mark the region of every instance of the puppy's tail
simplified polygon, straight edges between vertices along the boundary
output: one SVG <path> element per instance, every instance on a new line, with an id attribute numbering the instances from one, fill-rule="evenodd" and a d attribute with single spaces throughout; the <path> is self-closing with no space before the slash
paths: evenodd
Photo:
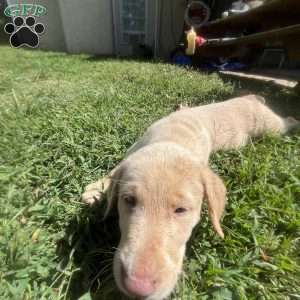
<path id="1" fill-rule="evenodd" d="M 290 131 L 295 129 L 300 128 L 300 121 L 292 117 L 286 117 L 288 118 L 283 118 L 283 125 L 281 129 L 281 133 L 284 134 Z"/>
<path id="2" fill-rule="evenodd" d="M 300 128 L 300 121 L 290 116 L 285 118 L 280 116 L 277 114 L 267 106 L 265 104 L 261 103 L 261 104 L 256 106 L 257 111 L 256 116 L 257 114 L 258 134 L 258 135 L 262 134 L 266 132 L 271 132 L 277 134 L 284 134 L 294 129 L 299 128 Z"/>

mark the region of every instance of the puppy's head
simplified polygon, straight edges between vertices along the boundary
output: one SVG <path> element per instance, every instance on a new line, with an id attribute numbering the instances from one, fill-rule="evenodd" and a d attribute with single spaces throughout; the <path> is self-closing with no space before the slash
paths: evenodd
<path id="1" fill-rule="evenodd" d="M 174 288 L 181 270 L 186 244 L 191 234 L 192 230 L 199 220 L 203 198 L 207 200 L 211 221 L 216 231 L 223 237 L 223 233 L 219 221 L 224 209 L 225 201 L 225 188 L 221 180 L 211 170 L 195 161 L 180 151 L 176 154 L 172 153 L 172 157 L 165 152 L 154 151 L 156 155 L 151 151 L 144 149 L 132 155 L 120 165 L 112 179 L 112 183 L 108 192 L 109 207 L 117 200 L 121 238 L 114 260 L 114 275 L 118 286 L 126 295 L 151 300 L 162 299 L 169 295 Z"/>

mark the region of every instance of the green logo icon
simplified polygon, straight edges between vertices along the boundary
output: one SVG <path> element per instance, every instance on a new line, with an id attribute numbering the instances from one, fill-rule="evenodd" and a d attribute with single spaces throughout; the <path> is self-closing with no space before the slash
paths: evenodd
<path id="1" fill-rule="evenodd" d="M 29 15 L 39 17 L 46 14 L 47 9 L 43 6 L 38 4 L 13 4 L 15 5 L 10 5 L 5 9 L 4 14 L 8 17 L 27 16 Z"/>

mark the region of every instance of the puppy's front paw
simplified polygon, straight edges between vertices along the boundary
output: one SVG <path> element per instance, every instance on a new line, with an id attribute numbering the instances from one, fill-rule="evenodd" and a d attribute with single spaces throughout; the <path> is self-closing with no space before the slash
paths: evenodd
<path id="1" fill-rule="evenodd" d="M 100 201 L 101 197 L 102 197 L 102 193 L 98 190 L 91 190 L 89 191 L 85 191 L 82 195 L 82 201 L 87 204 L 91 205 L 95 203 L 96 201 Z"/>
<path id="2" fill-rule="evenodd" d="M 81 197 L 83 202 L 90 205 L 94 204 L 96 201 L 100 201 L 103 195 L 104 190 L 102 185 L 102 181 L 98 181 L 100 182 L 95 182 L 90 184 L 85 188 L 85 192 L 83 193 Z"/>

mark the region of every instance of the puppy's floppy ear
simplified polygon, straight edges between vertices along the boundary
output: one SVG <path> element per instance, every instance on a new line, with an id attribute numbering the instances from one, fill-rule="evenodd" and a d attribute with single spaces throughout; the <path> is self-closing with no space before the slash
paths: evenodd
<path id="1" fill-rule="evenodd" d="M 201 170 L 201 176 L 204 187 L 204 196 L 207 201 L 208 205 L 209 216 L 215 231 L 218 233 L 221 238 L 224 238 L 224 234 L 220 224 L 220 220 L 224 211 L 226 200 L 226 189 L 221 179 L 211 170 L 207 166 Z"/>
<path id="2" fill-rule="evenodd" d="M 120 164 L 119 166 L 117 166 L 109 176 L 109 185 L 106 192 L 107 202 L 107 206 L 105 211 L 104 218 L 106 218 L 111 210 L 115 204 L 118 198 L 120 183 L 121 178 L 123 171 L 123 169 Z"/>

